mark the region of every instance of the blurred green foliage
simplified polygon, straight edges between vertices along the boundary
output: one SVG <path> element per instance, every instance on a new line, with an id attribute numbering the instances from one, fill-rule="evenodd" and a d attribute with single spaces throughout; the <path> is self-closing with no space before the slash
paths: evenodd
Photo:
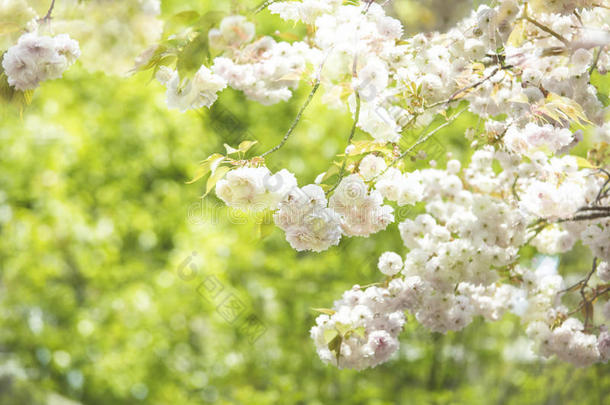
<path id="1" fill-rule="evenodd" d="M 376 257 L 385 250 L 403 251 L 396 225 L 370 239 L 344 239 L 341 245 L 321 254 L 293 252 L 278 229 L 264 239 L 257 237 L 257 224 L 225 209 L 213 194 L 201 201 L 202 184 L 186 185 L 201 159 L 250 137 L 259 140 L 258 153 L 267 150 L 280 140 L 310 89 L 302 85 L 295 100 L 267 108 L 244 100 L 242 94 L 226 90 L 211 111 L 180 113 L 166 109 L 162 87 L 143 74 L 125 79 L 87 73 L 77 66 L 66 73 L 63 80 L 44 83 L 22 117 L 11 107 L 1 110 L 0 139 L 0 405 L 85 404 L 373 404 L 603 404 L 610 393 L 609 367 L 604 364 L 581 370 L 554 360 L 541 362 L 530 355 L 518 320 L 508 317 L 494 325 L 478 321 L 461 333 L 431 334 L 409 318 L 399 355 L 385 365 L 361 373 L 325 366 L 319 361 L 308 333 L 316 315 L 311 307 L 327 307 L 353 284 L 377 282 Z M 316 100 L 286 146 L 267 160 L 272 169 L 285 167 L 296 173 L 302 184 L 312 181 L 343 148 L 352 123 L 346 111 L 330 111 Z M 468 154 L 463 132 L 477 121 L 468 116 L 437 135 L 442 166 L 444 149 L 465 160 Z M 164 1 L 166 15 L 193 7 L 202 12 L 231 6 L 225 3 Z M 581 247 L 561 264 L 563 274 L 584 272 L 590 258 Z M 238 304 L 239 318 L 233 321 L 220 303 L 232 293 Z M 265 12 L 256 19 L 270 33 L 280 22 Z M 254 314 L 261 328 L 244 331 L 243 321 Z M 415 212 L 401 210 L 398 217 L 414 216 Z M 534 252 L 524 251 L 523 260 L 529 260 Z"/>

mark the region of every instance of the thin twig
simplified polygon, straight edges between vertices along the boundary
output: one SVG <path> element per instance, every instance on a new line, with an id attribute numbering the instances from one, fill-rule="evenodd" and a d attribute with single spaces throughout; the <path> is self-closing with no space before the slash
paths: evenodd
<path id="1" fill-rule="evenodd" d="M 599 61 L 600 56 L 602 52 L 602 46 L 598 47 L 598 48 L 591 66 L 589 72 L 590 77 L 596 69 Z"/>
<path id="2" fill-rule="evenodd" d="M 285 144 L 292 133 L 295 129 L 299 122 L 304 112 L 307 107 L 311 102 L 315 94 L 320 86 L 320 78 L 319 75 L 316 79 L 314 86 L 308 97 L 306 101 L 301 108 L 291 126 L 284 136 L 281 142 L 277 145 L 268 151 L 259 156 L 263 158 L 272 153 L 278 150 Z"/>
<path id="3" fill-rule="evenodd" d="M 395 165 L 399 161 L 404 158 L 420 145 L 424 143 L 428 140 L 435 134 L 452 123 L 458 117 L 467 109 L 465 108 L 460 111 L 454 115 L 445 123 L 441 125 L 425 135 L 420 136 L 420 138 L 410 147 L 390 163 L 386 169 L 378 177 L 384 174 L 387 170 Z"/>
<path id="4" fill-rule="evenodd" d="M 358 91 L 356 89 L 355 93 L 356 101 L 356 108 L 354 121 L 351 130 L 350 134 L 348 138 L 348 146 L 351 145 L 359 120 L 361 105 L 361 99 Z M 345 169 L 347 162 L 348 157 L 346 152 L 339 174 L 338 180 L 332 188 L 327 191 L 327 195 L 336 189 L 343 178 L 345 174 Z"/>
<path id="5" fill-rule="evenodd" d="M 597 257 L 593 258 L 593 263 L 591 271 L 589 272 L 582 285 L 580 291 L 580 293 L 583 299 L 585 311 L 585 318 L 584 329 L 587 330 L 590 318 L 590 303 L 587 299 L 585 292 L 585 288 L 586 288 L 591 277 L 596 270 L 597 266 Z"/>
<path id="6" fill-rule="evenodd" d="M 355 112 L 354 121 L 348 139 L 347 146 L 351 145 L 357 126 L 359 122 L 361 106 L 361 99 L 360 94 L 358 88 L 354 88 L 354 90 L 356 101 L 356 108 Z M 343 161 L 337 181 L 333 187 L 326 192 L 327 195 L 336 189 L 345 175 L 345 169 L 347 162 L 348 157 L 346 152 Z M 353 61 L 352 66 L 352 75 L 354 79 L 357 77 L 357 71 L 358 55 L 356 54 Z"/>
<path id="7" fill-rule="evenodd" d="M 526 245 L 529 245 L 533 239 L 534 239 L 550 224 L 546 223 L 542 223 L 541 225 L 532 232 L 534 232 L 532 236 L 527 240 Z"/>
<path id="8" fill-rule="evenodd" d="M 610 186 L 610 173 L 603 169 L 600 170 L 608 176 L 608 179 L 601 188 L 596 197 L 595 203 L 599 203 L 604 195 L 605 194 L 604 191 L 609 184 Z"/>
<path id="9" fill-rule="evenodd" d="M 527 21 L 533 24 L 538 28 L 543 31 L 546 32 L 561 41 L 566 47 L 569 46 L 569 41 L 561 35 L 556 32 L 550 28 L 540 23 L 534 19 L 527 15 L 523 17 L 526 21 Z"/>
<path id="10" fill-rule="evenodd" d="M 51 19 L 52 12 L 54 8 L 55 2 L 55 0 L 52 0 L 50 7 L 48 10 L 47 14 L 43 18 L 44 21 L 47 21 Z"/>
<path id="11" fill-rule="evenodd" d="M 257 14 L 263 11 L 269 6 L 274 3 L 278 1 L 279 0 L 265 0 L 251 13 L 253 14 Z"/>
<path id="12" fill-rule="evenodd" d="M 485 77 L 480 81 L 466 87 L 460 89 L 455 92 L 446 100 L 435 103 L 426 108 L 432 108 L 436 107 L 440 105 L 444 105 L 446 106 L 453 101 L 457 100 L 459 95 L 470 90 L 475 89 L 484 83 L 492 78 L 495 74 L 499 72 L 502 68 L 498 67 L 492 71 L 489 75 Z"/>

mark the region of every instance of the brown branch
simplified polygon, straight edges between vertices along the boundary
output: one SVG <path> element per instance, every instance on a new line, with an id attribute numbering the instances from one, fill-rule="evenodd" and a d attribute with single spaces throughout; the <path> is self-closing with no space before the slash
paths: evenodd
<path id="1" fill-rule="evenodd" d="M 533 24 L 538 28 L 543 31 L 551 35 L 561 41 L 566 47 L 569 46 L 569 41 L 561 35 L 556 32 L 550 28 L 542 24 L 530 17 L 531 16 L 525 15 L 527 16 L 522 17 L 527 21 Z"/>
<path id="2" fill-rule="evenodd" d="M 51 4 L 46 14 L 40 21 L 45 22 L 49 21 L 51 18 L 52 13 L 55 5 L 55 0 L 52 0 Z"/>

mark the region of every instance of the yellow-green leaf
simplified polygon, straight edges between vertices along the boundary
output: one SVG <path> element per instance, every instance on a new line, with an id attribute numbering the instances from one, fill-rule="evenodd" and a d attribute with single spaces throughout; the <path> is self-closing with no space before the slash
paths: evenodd
<path id="1" fill-rule="evenodd" d="M 324 341 L 327 345 L 337 337 L 338 333 L 336 329 L 326 329 L 323 334 L 324 340 Z"/>
<path id="2" fill-rule="evenodd" d="M 226 173 L 230 171 L 230 167 L 224 166 L 220 166 L 214 171 L 208 180 L 207 184 L 206 185 L 206 192 L 204 196 L 204 197 L 207 196 L 217 183 L 219 181 L 224 177 Z"/>
<path id="3" fill-rule="evenodd" d="M 363 339 L 365 338 L 365 334 L 366 330 L 365 327 L 357 327 L 359 328 L 354 328 L 352 331 L 352 333 L 359 337 Z"/>
<path id="4" fill-rule="evenodd" d="M 225 157 L 221 154 L 215 153 L 202 162 L 196 171 L 194 176 L 192 180 L 189 181 L 185 184 L 191 184 L 196 182 L 207 175 L 210 171 L 214 171 L 218 165 L 223 161 Z"/>
<path id="5" fill-rule="evenodd" d="M 575 158 L 578 164 L 579 169 L 580 168 L 597 169 L 598 167 L 594 165 L 586 159 L 582 157 L 578 156 L 575 156 Z"/>
<path id="6" fill-rule="evenodd" d="M 331 316 L 335 314 L 337 312 L 331 309 L 321 308 L 312 308 L 312 310 Z"/>
<path id="7" fill-rule="evenodd" d="M 345 324 L 338 322 L 336 324 L 336 328 L 342 336 L 344 336 L 350 331 L 351 327 L 350 325 Z"/>
<path id="8" fill-rule="evenodd" d="M 520 47 L 527 38 L 526 27 L 526 20 L 521 20 L 517 22 L 507 41 L 507 45 L 514 47 Z"/>
<path id="9" fill-rule="evenodd" d="M 224 146 L 226 150 L 228 155 L 231 154 L 240 152 L 239 151 L 239 150 L 234 148 L 229 145 L 225 143 Z"/>
<path id="10" fill-rule="evenodd" d="M 338 363 L 340 358 L 341 350 L 342 338 L 340 335 L 336 335 L 329 343 L 328 346 L 329 350 L 333 351 L 335 353 L 337 361 Z"/>
<path id="11" fill-rule="evenodd" d="M 258 143 L 257 141 L 244 141 L 240 143 L 238 147 L 238 150 L 243 153 L 247 153 L 254 145 Z"/>

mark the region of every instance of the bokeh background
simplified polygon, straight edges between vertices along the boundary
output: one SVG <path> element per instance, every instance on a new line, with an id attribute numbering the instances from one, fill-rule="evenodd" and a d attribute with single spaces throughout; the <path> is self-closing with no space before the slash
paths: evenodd
<path id="1" fill-rule="evenodd" d="M 320 254 L 298 253 L 290 248 L 279 229 L 263 236 L 256 221 L 227 210 L 213 194 L 202 200 L 204 183 L 186 184 L 202 159 L 244 139 L 257 139 L 259 153 L 278 143 L 310 89 L 304 83 L 292 101 L 267 108 L 245 100 L 241 94 L 227 89 L 211 110 L 183 114 L 166 109 L 163 88 L 147 72 L 123 79 L 89 71 L 79 63 L 65 74 L 64 79 L 43 84 L 24 113 L 4 105 L 0 107 L 0 405 L 262 404 L 605 404 L 610 393 L 609 365 L 580 369 L 553 360 L 543 361 L 533 356 L 517 319 L 508 316 L 493 325 L 477 320 L 461 333 L 431 334 L 409 317 L 398 355 L 384 365 L 365 371 L 338 370 L 320 363 L 308 334 L 316 315 L 312 307 L 328 307 L 350 286 L 378 281 L 377 256 L 388 249 L 404 253 L 396 225 L 370 238 L 344 239 L 339 246 Z M 312 181 L 344 147 L 351 124 L 347 111 L 331 111 L 316 99 L 287 145 L 267 160 L 273 170 L 284 166 L 296 174 L 302 184 Z M 387 6 L 412 32 L 446 27 L 470 10 L 473 1 L 395 1 Z M 475 118 L 464 115 L 456 124 L 438 133 L 426 152 L 442 166 L 448 151 L 462 160 L 468 160 L 468 143 L 463 136 L 465 129 L 479 125 Z M 163 1 L 164 16 L 188 9 L 248 12 L 257 2 Z M 579 247 L 560 261 L 560 272 L 575 278 L 589 267 L 590 256 L 586 249 Z M 303 31 L 264 12 L 254 17 L 262 33 Z M 417 209 L 398 209 L 399 219 L 416 215 Z M 524 263 L 534 259 L 535 252 L 527 250 L 521 255 Z"/>

